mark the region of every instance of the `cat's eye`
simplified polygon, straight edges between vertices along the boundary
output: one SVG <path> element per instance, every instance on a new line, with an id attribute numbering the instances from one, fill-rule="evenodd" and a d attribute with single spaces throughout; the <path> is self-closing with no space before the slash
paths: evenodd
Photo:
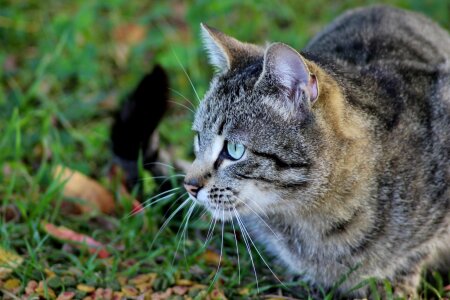
<path id="1" fill-rule="evenodd" d="M 232 158 L 234 160 L 239 160 L 244 155 L 245 151 L 245 146 L 239 143 L 227 142 L 227 153 L 231 159 Z"/>

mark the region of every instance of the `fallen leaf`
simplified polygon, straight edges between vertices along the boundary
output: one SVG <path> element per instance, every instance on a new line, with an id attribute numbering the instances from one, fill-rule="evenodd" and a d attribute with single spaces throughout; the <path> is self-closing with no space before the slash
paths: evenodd
<path id="1" fill-rule="evenodd" d="M 136 285 L 144 283 L 149 283 L 151 284 L 157 276 L 157 274 L 155 273 L 149 273 L 147 274 L 141 274 L 129 280 L 130 284 Z"/>
<path id="2" fill-rule="evenodd" d="M 211 291 L 210 296 L 211 300 L 227 300 L 227 299 L 222 291 L 221 291 L 217 289 L 213 289 L 215 290 Z"/>
<path id="3" fill-rule="evenodd" d="M 206 250 L 201 256 L 202 259 L 205 260 L 206 263 L 213 265 L 218 265 L 220 261 L 220 257 L 218 253 L 211 250 Z"/>
<path id="4" fill-rule="evenodd" d="M 15 269 L 23 262 L 23 258 L 16 254 L 10 251 L 8 251 L 0 247 L 0 279 L 4 279 L 5 278 Z"/>
<path id="5" fill-rule="evenodd" d="M 186 294 L 189 289 L 188 287 L 184 286 L 176 286 L 172 287 L 173 294 L 174 293 L 181 296 L 185 294 Z"/>
<path id="6" fill-rule="evenodd" d="M 138 295 L 139 293 L 139 291 L 135 288 L 131 286 L 123 286 L 121 289 L 121 290 L 126 297 L 133 297 Z"/>
<path id="7" fill-rule="evenodd" d="M 95 290 L 95 288 L 91 286 L 84 284 L 79 284 L 76 286 L 77 290 L 88 293 L 94 292 Z"/>
<path id="8" fill-rule="evenodd" d="M 54 238 L 64 242 L 70 243 L 80 248 L 87 247 L 90 253 L 97 253 L 99 258 L 106 258 L 110 256 L 109 252 L 108 252 L 103 244 L 86 235 L 78 233 L 65 227 L 61 226 L 56 226 L 52 224 L 43 221 L 41 224 L 45 232 Z"/>
<path id="9" fill-rule="evenodd" d="M 21 283 L 18 279 L 14 278 L 10 279 L 9 279 L 4 283 L 3 288 L 6 290 L 13 292 L 13 293 L 19 290 Z"/>
<path id="10" fill-rule="evenodd" d="M 153 292 L 151 300 L 165 300 L 169 298 L 172 294 L 172 289 L 170 288 L 163 292 L 160 292 L 154 293 Z"/>
<path id="11" fill-rule="evenodd" d="M 32 280 L 28 282 L 26 287 L 25 288 L 25 293 L 28 295 L 35 293 L 36 288 L 38 287 L 38 283 L 34 280 Z"/>
<path id="12" fill-rule="evenodd" d="M 111 192 L 110 192 L 102 186 L 96 181 L 78 172 L 62 166 L 57 166 L 53 173 L 54 179 L 62 183 L 65 182 L 63 193 L 65 197 L 77 198 L 84 201 L 75 204 L 82 213 L 88 213 L 94 210 L 99 210 L 104 213 L 108 214 L 113 212 L 115 205 L 114 198 Z"/>
<path id="13" fill-rule="evenodd" d="M 176 285 L 183 286 L 190 286 L 194 285 L 194 282 L 191 281 L 186 279 L 180 279 L 176 281 Z"/>
<path id="14" fill-rule="evenodd" d="M 38 295 L 45 299 L 55 299 L 56 297 L 54 290 L 47 286 L 45 286 L 44 281 L 40 281 L 38 286 L 35 291 Z"/>
<path id="15" fill-rule="evenodd" d="M 75 292 L 69 291 L 65 291 L 67 292 L 63 292 L 58 295 L 57 300 L 70 300 L 74 298 L 76 294 Z"/>
<path id="16" fill-rule="evenodd" d="M 114 29 L 113 36 L 115 41 L 122 44 L 129 44 L 131 45 L 140 43 L 145 37 L 146 33 L 146 28 L 143 26 L 138 24 L 132 23 L 127 23 L 129 24 L 124 24 L 120 25 Z"/>

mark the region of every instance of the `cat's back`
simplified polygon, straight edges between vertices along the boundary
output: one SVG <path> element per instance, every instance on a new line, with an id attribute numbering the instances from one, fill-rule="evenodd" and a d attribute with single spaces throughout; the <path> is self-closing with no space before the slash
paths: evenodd
<path id="1" fill-rule="evenodd" d="M 352 10 L 345 13 L 312 39 L 304 50 L 315 55 L 332 57 L 350 65 L 366 65 L 382 61 L 388 62 L 409 61 L 434 65 L 441 64 L 450 59 L 450 37 L 448 33 L 431 20 L 420 14 L 386 6 L 372 6 Z"/>

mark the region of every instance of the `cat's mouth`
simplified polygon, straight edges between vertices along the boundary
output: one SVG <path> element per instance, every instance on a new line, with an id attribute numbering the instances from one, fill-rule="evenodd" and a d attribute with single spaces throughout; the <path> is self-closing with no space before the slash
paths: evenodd
<path id="1" fill-rule="evenodd" d="M 210 213 L 213 218 L 223 221 L 228 221 L 234 218 L 239 214 L 245 206 L 244 202 L 233 200 L 233 195 L 229 195 L 228 197 L 214 197 L 214 195 L 209 194 L 205 191 L 200 190 L 196 197 L 191 197 L 194 201 L 200 204 L 206 208 Z"/>

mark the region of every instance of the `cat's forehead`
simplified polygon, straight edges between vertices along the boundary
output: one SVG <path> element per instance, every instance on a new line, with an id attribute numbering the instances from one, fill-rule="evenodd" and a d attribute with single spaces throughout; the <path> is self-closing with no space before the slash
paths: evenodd
<path id="1" fill-rule="evenodd" d="M 245 124 L 248 126 L 257 121 L 262 111 L 261 103 L 257 100 L 261 98 L 258 94 L 258 90 L 254 89 L 254 85 L 258 77 L 240 76 L 242 74 L 237 74 L 237 76 L 224 76 L 216 78 L 211 82 L 210 89 L 200 104 L 195 117 L 193 129 L 197 131 L 211 131 L 220 135 L 231 126 L 236 127 L 231 125 Z"/>

